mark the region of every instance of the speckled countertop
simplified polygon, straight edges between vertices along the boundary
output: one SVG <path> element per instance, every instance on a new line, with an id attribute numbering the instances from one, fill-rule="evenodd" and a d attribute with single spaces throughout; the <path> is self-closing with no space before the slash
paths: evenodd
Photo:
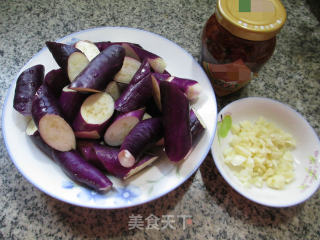
<path id="1" fill-rule="evenodd" d="M 34 187 L 21 175 L 10 160 L 1 137 L 0 142 L 0 239 L 247 239 L 303 239 L 307 240 L 320 239 L 320 192 L 315 193 L 307 202 L 291 208 L 275 209 L 258 205 L 247 200 L 232 190 L 215 169 L 211 155 L 209 155 L 196 173 L 178 189 L 159 199 L 141 206 L 120 210 L 95 210 L 76 207 L 51 198 Z M 2 105 L 8 88 L 21 67 L 37 52 L 43 47 L 46 40 L 54 40 L 76 31 L 98 26 L 126 26 L 143 29 L 157 33 L 175 42 L 199 59 L 201 30 L 206 20 L 214 11 L 215 1 L 209 0 L 116 1 L 48 0 L 43 1 L 4 0 L 0 2 L 0 92 Z M 292 106 L 305 117 L 320 136 L 320 8 L 318 0 L 283 0 L 288 13 L 287 23 L 278 37 L 277 48 L 272 58 L 263 69 L 259 77 L 251 82 L 248 87 L 228 98 L 218 99 L 219 109 L 227 103 L 236 99 L 249 96 L 263 96 L 279 100 Z M 184 230 L 181 224 L 174 230 L 169 228 L 161 230 L 128 230 L 128 219 L 131 214 L 141 214 L 144 218 L 152 214 L 160 217 L 164 215 L 192 215 L 192 221 Z"/>

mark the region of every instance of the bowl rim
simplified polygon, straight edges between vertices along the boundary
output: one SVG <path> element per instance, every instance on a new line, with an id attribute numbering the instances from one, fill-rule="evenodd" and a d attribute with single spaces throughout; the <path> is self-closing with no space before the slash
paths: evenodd
<path id="1" fill-rule="evenodd" d="M 211 149 L 211 153 L 213 158 L 214 163 L 224 180 L 238 193 L 242 196 L 253 202 L 257 203 L 261 205 L 269 207 L 280 208 L 291 207 L 302 203 L 306 201 L 314 195 L 320 188 L 320 178 L 317 183 L 317 187 L 305 198 L 301 200 L 297 201 L 293 201 L 289 204 L 275 204 L 262 202 L 256 199 L 250 195 L 238 189 L 237 185 L 234 184 L 230 181 L 228 176 L 226 176 L 222 170 L 222 164 L 217 164 L 218 158 L 215 153 L 213 144 Z M 222 108 L 219 112 L 217 116 L 218 120 L 222 112 L 233 104 L 238 103 L 252 101 L 256 103 L 258 101 L 267 101 L 273 104 L 281 105 L 293 113 L 296 117 L 301 119 L 311 131 L 315 138 L 318 143 L 319 148 L 320 146 L 320 139 L 313 127 L 310 124 L 303 116 L 303 115 L 289 105 L 274 99 L 265 97 L 258 97 L 255 96 L 251 97 L 247 97 L 239 99 L 229 103 Z M 216 138 L 217 130 L 215 133 L 215 140 Z"/>
<path id="2" fill-rule="evenodd" d="M 58 200 L 75 206 L 94 209 L 104 209 L 108 210 L 117 209 L 123 209 L 131 207 L 138 206 L 149 203 L 162 197 L 173 191 L 179 187 L 189 179 L 199 168 L 209 153 L 214 140 L 218 119 L 218 106 L 216 96 L 212 87 L 209 92 L 212 96 L 216 106 L 215 111 L 216 118 L 213 127 L 213 131 L 210 133 L 209 131 L 209 139 L 208 144 L 205 150 L 201 156 L 199 156 L 199 161 L 186 177 L 172 188 L 171 189 L 160 194 L 157 194 L 150 198 L 136 203 L 129 203 L 124 206 L 110 206 L 112 207 L 106 206 L 107 207 L 99 206 L 89 206 L 85 204 L 77 203 L 67 199 L 62 199 L 56 194 L 54 194 L 42 188 L 35 182 L 30 180 L 27 176 L 25 172 L 19 166 L 13 156 L 8 145 L 7 140 L 5 126 L 6 111 L 6 107 L 8 103 L 9 96 L 20 74 L 33 59 L 44 52 L 47 48 L 46 46 L 41 49 L 35 54 L 21 67 L 19 72 L 15 75 L 14 80 L 10 82 L 10 86 L 6 93 L 5 99 L 3 104 L 1 120 L 2 120 L 2 133 L 6 149 L 11 160 L 22 176 L 30 183 L 39 190 L 44 193 L 53 198 Z M 153 35 L 163 40 L 172 44 L 176 47 L 180 49 L 187 55 L 198 65 L 200 70 L 207 79 L 210 84 L 210 82 L 205 72 L 199 63 L 190 53 L 175 42 L 156 33 L 149 31 L 137 28 L 126 27 L 120 26 L 103 26 L 99 27 L 90 28 L 71 33 L 54 41 L 58 42 L 62 42 L 66 39 L 71 38 L 85 32 L 95 31 L 105 29 L 122 29 L 131 31 L 135 31 Z"/>

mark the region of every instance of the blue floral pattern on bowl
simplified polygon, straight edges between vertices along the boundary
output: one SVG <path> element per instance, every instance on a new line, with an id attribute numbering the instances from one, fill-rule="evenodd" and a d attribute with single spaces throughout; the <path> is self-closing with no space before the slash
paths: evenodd
<path id="1" fill-rule="evenodd" d="M 139 187 L 133 185 L 113 188 L 113 189 L 106 193 L 100 193 L 95 191 L 78 185 L 73 182 L 69 181 L 64 181 L 61 185 L 63 189 L 70 190 L 76 190 L 76 196 L 80 201 L 84 202 L 88 202 L 92 201 L 98 203 L 102 203 L 111 198 L 114 202 L 114 204 L 124 203 L 128 203 L 132 202 L 138 198 L 141 193 Z"/>

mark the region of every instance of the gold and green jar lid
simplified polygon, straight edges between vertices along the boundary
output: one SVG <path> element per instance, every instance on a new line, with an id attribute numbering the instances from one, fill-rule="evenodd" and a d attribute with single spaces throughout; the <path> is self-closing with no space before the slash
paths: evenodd
<path id="1" fill-rule="evenodd" d="M 264 41 L 272 38 L 280 31 L 284 24 L 286 19 L 286 11 L 280 0 L 218 0 L 217 2 L 216 13 L 217 21 L 226 29 L 234 35 L 241 38 L 254 41 Z"/>

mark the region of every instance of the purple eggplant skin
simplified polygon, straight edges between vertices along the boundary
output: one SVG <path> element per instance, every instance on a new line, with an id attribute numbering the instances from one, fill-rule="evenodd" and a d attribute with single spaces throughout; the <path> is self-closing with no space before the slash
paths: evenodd
<path id="1" fill-rule="evenodd" d="M 52 42 L 48 41 L 47 40 L 46 45 L 57 63 L 60 67 L 66 71 L 67 67 L 68 57 L 74 52 L 81 52 L 81 51 L 74 47 L 70 45 L 65 44 L 56 42 Z"/>
<path id="2" fill-rule="evenodd" d="M 194 109 L 190 109 L 190 116 L 189 114 L 190 120 L 190 128 L 192 139 L 192 143 L 194 143 L 194 142 L 198 137 L 199 136 L 204 132 L 205 128 L 200 121 L 197 116 Z"/>
<path id="3" fill-rule="evenodd" d="M 95 153 L 97 158 L 102 164 L 107 171 L 108 172 L 113 175 L 117 177 L 122 177 L 126 172 L 126 168 L 125 168 L 119 163 L 118 156 L 120 149 L 118 148 L 103 145 L 97 144 L 96 143 L 93 147 Z"/>
<path id="4" fill-rule="evenodd" d="M 179 88 L 180 89 L 184 92 L 186 92 L 189 86 L 192 86 L 196 84 L 200 84 L 198 82 L 194 80 L 181 78 L 177 77 L 173 77 L 173 78 L 169 80 L 172 83 L 176 84 Z"/>
<path id="5" fill-rule="evenodd" d="M 154 90 L 157 90 L 161 81 L 167 81 L 172 83 L 176 85 L 187 97 L 190 101 L 196 100 L 198 97 L 201 91 L 200 84 L 196 81 L 195 80 L 182 78 L 174 77 L 167 73 L 162 73 L 164 74 L 158 73 L 152 73 L 152 78 Z"/>
<path id="6" fill-rule="evenodd" d="M 118 159 L 118 155 L 120 151 L 118 148 L 114 148 L 97 144 L 95 144 L 94 147 L 95 152 L 98 159 L 103 165 L 107 172 L 113 175 L 114 176 L 124 180 L 133 175 L 152 163 L 158 158 L 157 156 L 145 155 L 134 165 L 130 168 L 123 167 L 120 163 Z"/>
<path id="7" fill-rule="evenodd" d="M 193 100 L 197 99 L 201 91 L 200 86 L 200 85 L 197 81 L 189 79 L 180 78 L 176 77 L 171 77 L 166 80 L 178 86 L 179 89 L 185 93 L 188 99 L 192 101 Z"/>
<path id="8" fill-rule="evenodd" d="M 190 128 L 192 139 L 192 144 L 194 144 L 194 143 L 199 136 L 204 132 L 205 128 L 205 127 L 200 121 L 194 110 L 191 107 L 190 112 Z M 156 144 L 160 146 L 164 145 L 164 140 L 163 138 Z"/>
<path id="9" fill-rule="evenodd" d="M 79 141 L 78 143 L 78 147 L 79 151 L 86 160 L 93 163 L 101 169 L 106 170 L 113 175 L 119 177 L 119 173 L 122 177 L 126 171 L 128 169 L 121 166 L 118 160 L 118 155 L 121 149 L 99 144 L 99 142 L 97 141 L 91 141 L 85 140 L 83 141 Z"/>
<path id="10" fill-rule="evenodd" d="M 151 59 L 155 59 L 160 58 L 159 56 L 144 49 L 133 44 L 129 43 L 128 44 L 127 42 L 128 46 L 124 46 L 125 48 L 127 47 L 132 49 L 140 59 L 141 61 L 146 58 Z"/>
<path id="11" fill-rule="evenodd" d="M 48 86 L 56 97 L 59 98 L 62 92 L 62 89 L 70 83 L 70 82 L 66 73 L 61 67 L 60 69 L 56 69 L 52 70 L 46 74 L 44 81 Z"/>
<path id="12" fill-rule="evenodd" d="M 126 55 L 127 56 L 131 57 L 140 61 L 142 61 L 145 59 L 149 62 L 152 68 L 157 72 L 163 73 L 166 72 L 165 69 L 166 65 L 163 59 L 157 55 L 148 51 L 144 49 L 139 45 L 134 43 L 124 42 L 99 42 L 94 44 L 99 48 L 100 52 L 101 51 L 105 48 L 109 47 L 111 45 L 120 45 L 125 49 Z"/>
<path id="13" fill-rule="evenodd" d="M 140 67 L 132 78 L 130 82 L 130 84 L 135 84 L 144 78 L 149 74 L 151 73 L 151 70 L 150 65 L 147 59 L 144 59 L 141 63 Z"/>
<path id="14" fill-rule="evenodd" d="M 133 43 L 123 42 L 113 42 L 107 41 L 104 41 L 100 42 L 96 42 L 94 43 L 98 48 L 100 51 L 100 52 L 107 48 L 108 47 L 112 45 L 120 45 L 122 46 L 124 44 L 128 44 L 132 45 L 131 44 L 141 48 L 141 46 L 137 44 Z"/>
<path id="15" fill-rule="evenodd" d="M 160 82 L 161 81 L 165 81 L 170 77 L 172 76 L 168 73 L 152 73 L 152 77 L 156 79 L 158 82 L 159 84 Z"/>
<path id="16" fill-rule="evenodd" d="M 111 147 L 98 144 L 94 144 L 92 147 L 96 157 L 99 162 L 103 165 L 105 170 L 109 173 L 116 177 L 123 179 L 128 173 L 130 170 L 130 168 L 126 168 L 124 167 L 119 163 L 118 156 L 120 149 L 118 148 Z"/>
<path id="17" fill-rule="evenodd" d="M 74 133 L 71 127 L 68 123 L 64 118 L 58 105 L 58 101 L 44 82 L 39 88 L 33 98 L 32 105 L 32 118 L 36 126 L 39 130 L 41 136 L 46 143 L 51 147 L 57 150 L 62 151 L 68 151 L 72 149 L 75 149 L 76 141 Z"/>
<path id="18" fill-rule="evenodd" d="M 71 124 L 79 111 L 81 106 L 83 102 L 87 96 L 87 94 L 86 94 L 72 90 L 67 87 L 66 87 L 62 89 L 61 94 L 59 98 L 59 105 L 62 112 L 66 120 Z"/>
<path id="19" fill-rule="evenodd" d="M 62 116 L 61 110 L 60 109 L 58 105 L 58 101 L 57 100 L 47 85 L 47 84 L 43 83 L 39 88 L 33 98 L 32 105 L 32 117 L 37 127 L 39 127 L 39 122 L 44 115 L 50 114 L 55 115 Z"/>
<path id="20" fill-rule="evenodd" d="M 77 151 L 73 150 L 66 152 L 61 152 L 54 150 L 52 152 L 52 157 L 60 166 L 69 177 L 73 180 L 81 183 L 95 190 L 100 192 L 104 192 L 110 189 L 113 185 L 111 181 L 98 169 L 83 159 L 81 155 Z"/>
<path id="21" fill-rule="evenodd" d="M 113 77 L 122 67 L 125 55 L 125 51 L 124 48 L 118 45 L 112 45 L 104 50 L 90 62 L 86 68 L 82 71 L 70 85 L 70 89 L 81 91 L 98 92 L 104 90 L 109 82 L 111 81 Z"/>
<path id="22" fill-rule="evenodd" d="M 34 96 L 36 92 L 43 82 L 44 76 L 44 70 L 45 70 L 43 65 L 36 65 L 34 66 L 29 68 L 22 72 L 19 76 L 17 80 L 14 97 L 13 104 L 14 109 L 20 113 L 26 116 L 31 116 L 32 102 Z"/>
<path id="23" fill-rule="evenodd" d="M 139 156 L 148 148 L 153 145 L 162 138 L 163 134 L 163 127 L 161 118 L 151 118 L 139 122 L 130 132 L 126 137 L 123 142 L 120 148 L 121 151 L 119 152 L 118 156 L 120 164 L 125 167 L 132 167 L 138 159 Z"/>
<path id="24" fill-rule="evenodd" d="M 164 139 L 165 151 L 169 159 L 174 162 L 177 162 L 183 159 L 189 152 L 192 146 L 192 140 L 190 128 L 189 107 L 189 101 L 181 90 L 175 85 L 171 83 L 166 81 L 161 81 L 160 86 L 163 124 L 164 130 Z"/>
<path id="25" fill-rule="evenodd" d="M 84 159 L 95 166 L 99 169 L 103 171 L 105 171 L 105 167 L 103 165 L 99 160 L 96 153 L 94 146 L 96 145 L 100 145 L 98 140 L 78 140 L 77 143 L 77 149 Z"/>
<path id="26" fill-rule="evenodd" d="M 152 96 L 152 85 L 151 76 L 149 73 L 147 76 L 138 82 L 134 84 L 130 84 L 127 88 L 116 101 L 115 104 L 115 109 L 120 112 L 129 112 L 139 108 L 143 106 Z"/>
<path id="27" fill-rule="evenodd" d="M 113 43 L 109 41 L 102 41 L 100 42 L 94 42 L 95 46 L 96 45 L 100 52 L 107 48 L 108 47 L 112 45 L 113 45 Z"/>
<path id="28" fill-rule="evenodd" d="M 166 63 L 165 62 L 161 57 L 142 48 L 136 46 L 132 44 L 126 44 L 121 45 L 125 48 L 126 48 L 126 52 L 130 52 L 132 56 L 137 56 L 140 60 L 141 62 L 143 59 L 147 59 L 150 64 L 151 68 L 156 72 L 163 73 L 166 67 Z"/>
<path id="29" fill-rule="evenodd" d="M 162 113 L 157 106 L 154 99 L 152 98 L 150 98 L 145 104 L 146 109 L 145 112 L 146 112 L 153 117 L 161 117 L 162 115 Z"/>

